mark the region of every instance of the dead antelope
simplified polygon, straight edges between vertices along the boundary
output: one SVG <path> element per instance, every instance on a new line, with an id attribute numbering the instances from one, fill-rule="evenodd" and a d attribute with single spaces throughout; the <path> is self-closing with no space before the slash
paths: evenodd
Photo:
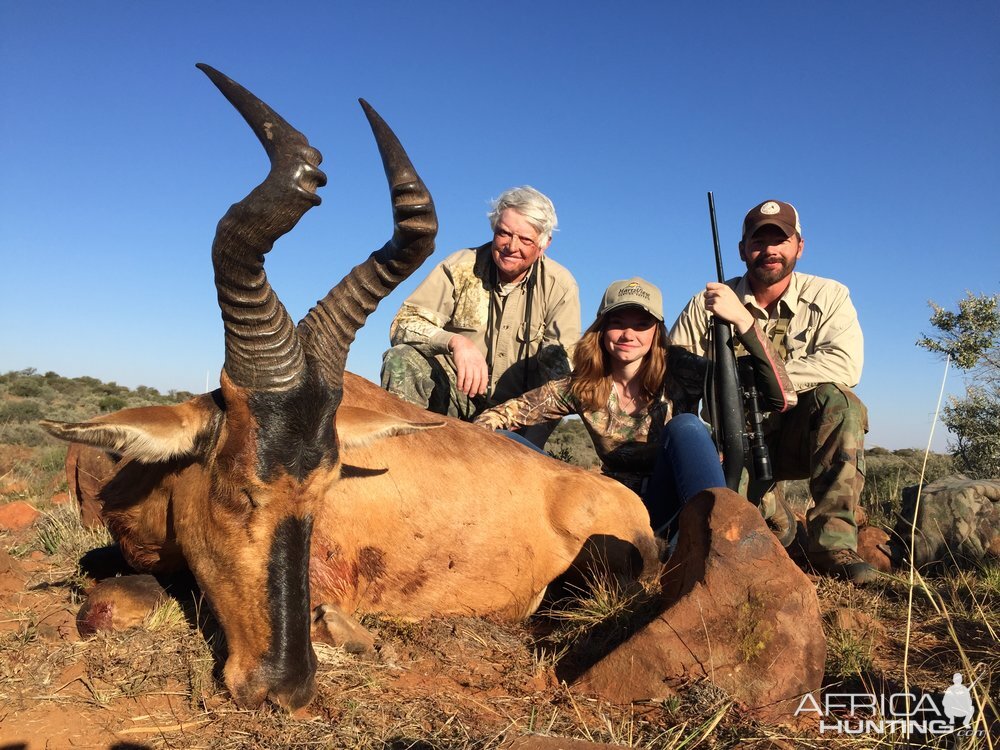
<path id="1" fill-rule="evenodd" d="M 304 137 L 252 94 L 208 66 L 199 65 L 248 122 L 271 158 L 269 177 L 221 219 L 213 246 L 216 285 L 225 328 L 226 354 L 220 389 L 176 406 L 129 409 L 78 424 L 42 423 L 53 435 L 91 447 L 71 452 L 70 461 L 84 463 L 100 480 L 77 499 L 96 504 L 131 566 L 148 572 L 190 568 L 223 628 L 228 649 L 224 680 L 239 704 L 254 707 L 268 698 L 293 710 L 313 698 L 316 662 L 310 641 L 311 610 L 323 603 L 349 613 L 372 611 L 419 617 L 434 614 L 494 614 L 518 619 L 532 613 L 549 583 L 597 550 L 614 570 L 634 572 L 656 558 L 646 512 L 637 497 L 615 482 L 546 458 L 475 426 L 431 415 L 344 371 L 348 347 L 374 307 L 432 252 L 437 223 L 432 200 L 394 134 L 363 100 L 392 192 L 393 239 L 354 269 L 294 327 L 262 269 L 265 254 L 319 199 L 315 191 L 327 181 L 318 167 L 321 158 Z"/>

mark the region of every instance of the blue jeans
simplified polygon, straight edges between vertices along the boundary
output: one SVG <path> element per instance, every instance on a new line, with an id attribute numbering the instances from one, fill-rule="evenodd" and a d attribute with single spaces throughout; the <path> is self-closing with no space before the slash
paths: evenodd
<path id="1" fill-rule="evenodd" d="M 670 539 L 677 529 L 677 517 L 686 502 L 696 494 L 706 489 L 726 486 L 717 448 L 714 444 L 706 427 L 696 415 L 686 413 L 675 416 L 665 425 L 660 437 L 660 447 L 654 469 L 642 498 L 650 515 L 652 528 L 657 535 Z"/>

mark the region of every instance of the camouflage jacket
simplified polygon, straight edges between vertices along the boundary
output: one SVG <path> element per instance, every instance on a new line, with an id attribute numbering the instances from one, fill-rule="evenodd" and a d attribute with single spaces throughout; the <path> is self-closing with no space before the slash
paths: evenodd
<path id="1" fill-rule="evenodd" d="M 491 365 L 489 395 L 496 404 L 522 394 L 526 378 L 529 389 L 551 379 L 569 375 L 571 352 L 580 335 L 580 312 L 578 286 L 569 271 L 543 254 L 530 273 L 535 275 L 530 322 L 526 323 L 526 290 L 529 277 L 511 285 L 491 284 L 490 269 L 494 267 L 488 242 L 478 248 L 461 250 L 444 259 L 402 304 L 390 327 L 391 344 L 425 345 L 435 354 L 448 355 L 448 342 L 455 333 L 470 338 Z M 493 308 L 493 327 L 489 329 L 491 304 Z"/>
<path id="2" fill-rule="evenodd" d="M 593 411 L 584 410 L 571 393 L 571 377 L 561 378 L 484 412 L 476 418 L 475 423 L 494 429 L 516 429 L 572 414 L 579 415 L 592 440 L 602 464 L 602 472 L 641 494 L 644 480 L 653 472 L 662 427 L 677 413 L 697 413 L 699 403 L 704 397 L 709 360 L 680 347 L 672 346 L 667 349 L 667 371 L 662 390 L 652 402 L 631 416 L 619 406 L 616 390 L 612 387 L 608 402 L 603 408 Z M 787 410 L 796 403 L 796 395 L 776 353 L 757 325 L 739 337 L 755 359 L 755 378 L 765 408 L 781 411 Z"/>

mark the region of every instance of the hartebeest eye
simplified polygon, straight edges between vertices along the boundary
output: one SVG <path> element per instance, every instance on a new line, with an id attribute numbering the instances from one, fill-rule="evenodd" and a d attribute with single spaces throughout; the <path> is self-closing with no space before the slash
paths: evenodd
<path id="1" fill-rule="evenodd" d="M 242 491 L 245 498 L 248 503 L 253 510 L 259 508 L 259 504 L 254 498 L 252 494 L 249 489 L 244 488 Z"/>

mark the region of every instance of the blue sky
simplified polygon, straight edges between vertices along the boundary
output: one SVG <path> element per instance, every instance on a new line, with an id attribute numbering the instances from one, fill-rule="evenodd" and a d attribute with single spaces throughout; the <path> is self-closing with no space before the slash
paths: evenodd
<path id="1" fill-rule="evenodd" d="M 749 3 L 463 2 L 276 3 L 5 2 L 0 3 L 0 212 L 3 279 L 0 371 L 25 368 L 196 392 L 216 385 L 223 358 L 222 328 L 212 280 L 210 248 L 217 219 L 267 174 L 266 157 L 241 119 L 194 65 L 209 62 L 268 102 L 322 151 L 329 182 L 322 200 L 268 256 L 268 277 L 296 320 L 354 265 L 384 243 L 391 231 L 388 196 L 374 143 L 356 99 L 364 96 L 395 129 L 436 200 L 441 227 L 433 262 L 456 249 L 488 241 L 488 200 L 512 185 L 532 184 L 554 199 L 561 225 L 549 252 L 577 275 L 587 325 L 608 282 L 639 274 L 663 288 L 668 319 L 715 274 L 705 191 L 714 190 L 728 274 L 741 271 L 736 246 L 743 213 L 767 197 L 791 201 L 800 211 L 807 246 L 798 270 L 839 279 L 850 287 L 866 335 L 866 363 L 859 393 L 871 409 L 869 444 L 898 449 L 925 445 L 944 364 L 913 344 L 929 327 L 929 298 L 950 307 L 966 292 L 1000 291 L 1000 125 L 1000 7 L 994 2 L 766 2 Z M 391 317 L 419 279 L 420 272 L 381 304 L 351 349 L 348 368 L 376 380 Z M 951 372 L 948 393 L 961 393 L 961 373 Z"/>

